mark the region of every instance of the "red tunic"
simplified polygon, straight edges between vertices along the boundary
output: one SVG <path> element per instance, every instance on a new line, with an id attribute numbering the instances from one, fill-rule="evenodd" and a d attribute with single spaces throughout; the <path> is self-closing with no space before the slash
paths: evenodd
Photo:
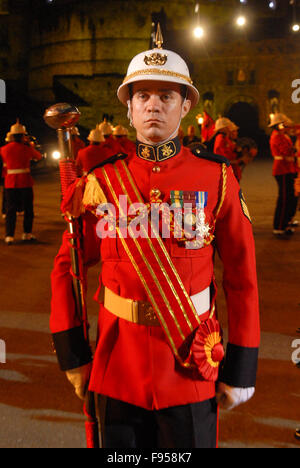
<path id="1" fill-rule="evenodd" d="M 295 153 L 293 144 L 291 138 L 286 134 L 282 133 L 277 130 L 273 130 L 270 139 L 270 145 L 271 153 L 274 159 L 272 173 L 273 176 L 286 174 L 298 172 L 295 161 Z"/>
<path id="2" fill-rule="evenodd" d="M 2 149 L 7 145 L 5 145 L 1 148 L 0 149 L 0 157 L 2 160 L 2 164 L 3 164 L 2 168 L 2 172 L 1 177 L 4 178 L 5 178 L 6 174 L 6 162 L 5 164 L 3 158 L 2 153 Z"/>
<path id="3" fill-rule="evenodd" d="M 215 140 L 214 149 L 214 153 L 222 156 L 228 159 L 230 162 L 236 160 L 237 156 L 237 154 L 235 150 L 236 148 L 236 143 L 230 139 L 230 138 L 223 134 L 218 134 Z M 242 175 L 241 169 L 239 165 L 234 163 L 232 166 L 234 173 L 238 180 L 240 180 Z"/>
<path id="4" fill-rule="evenodd" d="M 97 165 L 111 156 L 115 154 L 114 150 L 108 147 L 104 147 L 99 144 L 99 145 L 90 144 L 90 145 L 83 149 L 79 150 L 76 161 L 76 163 L 80 169 L 83 173 L 87 173 L 93 168 L 97 166 Z"/>
<path id="5" fill-rule="evenodd" d="M 42 155 L 31 146 L 26 145 L 22 143 L 12 142 L 1 148 L 1 153 L 3 161 L 6 165 L 5 184 L 5 188 L 9 189 L 16 188 L 27 188 L 33 186 L 33 179 L 30 173 L 30 163 L 32 159 L 37 161 L 42 159 Z"/>
<path id="6" fill-rule="evenodd" d="M 117 143 L 119 143 L 122 147 L 124 152 L 127 154 L 132 153 L 130 152 L 135 151 L 135 143 L 133 142 L 125 136 L 120 137 L 116 138 Z"/>
<path id="7" fill-rule="evenodd" d="M 188 250 L 179 246 L 175 240 L 163 239 L 166 247 L 189 295 L 194 295 L 214 283 L 214 253 L 217 248 L 224 265 L 224 284 L 227 300 L 229 320 L 229 341 L 222 380 L 233 386 L 254 386 L 259 340 L 259 315 L 254 243 L 251 224 L 241 205 L 240 189 L 231 168 L 226 167 L 227 178 L 225 198 L 215 224 L 215 244 L 196 250 Z M 215 384 L 205 380 L 193 371 L 182 368 L 176 361 L 162 329 L 158 327 L 147 327 L 129 322 L 112 315 L 101 303 L 99 317 L 99 334 L 90 383 L 90 390 L 151 410 L 202 401 L 215 396 Z M 170 203 L 170 190 L 208 191 L 208 203 L 205 209 L 206 219 L 213 223 L 222 191 L 222 165 L 214 161 L 196 158 L 188 148 L 182 147 L 178 155 L 161 162 L 145 161 L 132 152 L 126 162 L 145 201 L 149 201 L 150 189 L 159 188 L 163 196 L 163 201 Z M 68 240 L 65 234 L 63 244 L 57 257 L 52 275 L 52 310 L 50 324 L 62 370 L 83 365 L 91 359 L 85 352 L 80 330 L 81 323 L 75 316 Z M 101 284 L 123 297 L 144 301 L 149 301 L 144 288 L 119 239 L 111 238 L 100 240 L 96 234 L 97 219 L 89 213 L 84 216 L 84 249 L 86 269 L 102 260 L 102 268 L 99 289 L 95 297 L 98 302 Z M 84 357 L 80 356 L 77 347 L 72 345 L 75 335 L 80 342 Z M 95 171 L 101 185 L 102 172 Z"/>
<path id="8" fill-rule="evenodd" d="M 114 155 L 120 152 L 124 152 L 124 150 L 118 140 L 117 140 L 111 135 L 109 135 L 109 136 L 105 138 L 105 141 L 101 143 L 101 147 L 106 150 L 112 151 L 113 156 Z"/>

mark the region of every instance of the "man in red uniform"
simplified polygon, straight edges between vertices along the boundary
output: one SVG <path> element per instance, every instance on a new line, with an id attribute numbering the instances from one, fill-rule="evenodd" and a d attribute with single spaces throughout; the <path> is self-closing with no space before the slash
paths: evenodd
<path id="1" fill-rule="evenodd" d="M 273 233 L 278 237 L 284 238 L 294 233 L 293 224 L 293 219 L 296 212 L 298 199 L 295 195 L 294 190 L 294 183 L 297 176 L 296 151 L 292 141 L 288 133 L 288 119 L 284 114 L 278 113 L 273 115 L 269 127 L 273 129 L 270 139 L 270 145 L 271 153 L 274 159 L 272 174 L 275 178 L 278 185 L 278 196 L 275 210 L 273 226 Z"/>
<path id="2" fill-rule="evenodd" d="M 231 137 L 232 132 L 236 132 L 238 128 L 233 122 L 226 118 L 221 118 L 216 121 L 215 130 L 217 133 L 214 144 L 214 153 L 222 156 L 228 159 L 232 165 L 233 171 L 238 181 L 241 179 L 241 172 L 237 158 L 236 146 L 236 142 Z"/>
<path id="3" fill-rule="evenodd" d="M 113 135 L 118 144 L 122 147 L 124 152 L 128 153 L 135 149 L 135 143 L 132 142 L 128 137 L 128 131 L 126 128 L 121 125 L 117 125 L 113 131 Z"/>
<path id="4" fill-rule="evenodd" d="M 90 145 L 84 148 L 79 150 L 77 156 L 76 163 L 82 173 L 83 174 L 87 174 L 90 170 L 115 153 L 111 148 L 102 146 L 101 143 L 104 142 L 104 138 L 99 129 L 94 129 L 89 134 L 88 138 Z"/>
<path id="5" fill-rule="evenodd" d="M 216 446 L 217 424 L 216 382 L 223 353 L 215 306 L 216 292 L 213 263 L 215 248 L 219 253 L 224 265 L 224 280 L 229 316 L 229 335 L 226 357 L 222 365 L 217 386 L 217 397 L 221 406 L 228 409 L 248 400 L 254 392 L 259 341 L 259 314 L 254 245 L 250 217 L 239 186 L 228 163 L 224 158 L 181 146 L 178 135 L 181 120 L 198 101 L 199 93 L 192 83 L 187 66 L 180 56 L 173 52 L 158 48 L 137 55 L 130 63 L 125 80 L 118 90 L 118 98 L 128 109 L 128 114 L 137 134 L 136 150 L 129 153 L 125 160 L 115 157 L 115 163 L 101 165 L 88 180 L 85 194 L 94 193 L 98 185 L 99 199 L 86 199 L 84 204 L 94 212 L 101 198 L 108 203 L 112 211 L 116 209 L 116 236 L 106 231 L 99 213 L 100 222 L 88 210 L 83 217 L 83 245 L 85 269 L 102 260 L 101 282 L 104 287 L 104 301 L 100 305 L 98 338 L 94 359 L 83 335 L 83 324 L 75 314 L 68 240 L 65 236 L 52 273 L 52 309 L 50 325 L 60 366 L 74 386 L 78 395 L 83 397 L 89 377 L 90 390 L 106 397 L 104 438 L 106 448 L 196 448 Z M 130 211 L 136 202 L 147 208 L 174 206 L 174 213 L 178 214 L 187 200 L 190 208 L 184 214 L 187 230 L 175 235 L 176 223 L 171 221 L 171 236 L 161 237 L 159 228 L 151 226 L 154 235 L 134 236 L 134 223 L 130 225 L 128 236 L 120 235 L 124 212 L 119 200 L 126 193 Z M 195 227 L 196 239 L 191 235 L 190 227 Z M 87 186 L 96 183 L 93 191 Z M 100 286 L 96 298 L 100 301 Z M 168 215 L 162 224 L 173 217 Z M 146 234 L 143 226 L 140 233 Z"/>
<path id="6" fill-rule="evenodd" d="M 113 128 L 111 124 L 105 120 L 100 124 L 99 123 L 98 128 L 102 134 L 104 138 L 104 140 L 101 146 L 105 151 L 112 151 L 114 155 L 118 153 L 118 152 L 122 151 L 122 148 L 118 141 L 115 140 L 113 136 Z"/>
<path id="7" fill-rule="evenodd" d="M 3 161 L 6 166 L 5 182 L 6 202 L 6 234 L 5 241 L 7 245 L 13 244 L 16 224 L 16 214 L 21 202 L 24 209 L 24 224 L 23 222 L 24 232 L 22 238 L 23 241 L 30 241 L 35 240 L 32 231 L 34 215 L 33 208 L 33 180 L 30 173 L 30 163 L 32 159 L 37 161 L 42 159 L 42 155 L 31 146 L 24 144 L 23 140 L 26 133 L 26 128 L 22 125 L 17 123 L 11 127 L 10 133 L 12 141 L 1 149 L 1 153 Z"/>

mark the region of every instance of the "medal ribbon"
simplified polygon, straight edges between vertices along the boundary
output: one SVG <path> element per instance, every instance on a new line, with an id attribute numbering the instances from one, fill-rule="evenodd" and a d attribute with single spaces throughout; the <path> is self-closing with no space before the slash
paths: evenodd
<path id="1" fill-rule="evenodd" d="M 208 196 L 208 192 L 204 192 L 198 191 L 199 192 L 195 192 L 196 196 L 196 204 L 197 208 L 203 209 L 207 206 Z"/>

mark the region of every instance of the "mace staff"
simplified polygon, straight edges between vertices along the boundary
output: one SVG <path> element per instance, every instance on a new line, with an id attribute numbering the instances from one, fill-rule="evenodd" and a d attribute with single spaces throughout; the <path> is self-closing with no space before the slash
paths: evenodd
<path id="1" fill-rule="evenodd" d="M 78 109 L 74 106 L 64 103 L 60 103 L 52 106 L 45 111 L 44 118 L 46 124 L 57 132 L 59 150 L 62 156 L 59 164 L 60 170 L 61 187 L 62 199 L 66 193 L 69 186 L 75 181 L 78 176 L 75 161 L 72 141 L 71 130 L 77 123 L 81 115 Z M 81 218 L 76 219 L 69 215 L 64 214 L 66 220 L 68 225 L 68 235 L 70 243 L 71 270 L 73 281 L 74 296 L 77 316 L 79 317 L 83 324 L 85 340 L 89 343 L 87 312 L 83 279 L 83 260 L 81 254 L 82 233 Z M 99 448 L 99 427 L 96 412 L 95 395 L 91 392 L 87 392 L 84 410 L 87 420 L 85 424 L 86 430 L 87 448 Z"/>

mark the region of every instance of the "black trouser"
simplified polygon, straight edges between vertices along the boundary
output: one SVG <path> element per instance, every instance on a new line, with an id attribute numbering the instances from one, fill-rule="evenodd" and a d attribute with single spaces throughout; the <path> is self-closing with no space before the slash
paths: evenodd
<path id="1" fill-rule="evenodd" d="M 151 449 L 160 448 L 170 449 L 193 448 L 216 448 L 217 444 L 217 424 L 218 416 L 217 405 L 215 399 L 207 400 L 199 403 L 189 404 L 181 406 L 172 407 L 160 410 L 150 411 L 122 402 L 108 398 L 106 408 L 104 443 L 104 448 L 147 448 Z"/>
<path id="2" fill-rule="evenodd" d="M 278 230 L 282 230 L 286 229 L 289 223 L 295 215 L 297 208 L 297 203 L 298 199 L 294 193 L 294 181 L 298 174 L 290 173 L 288 174 L 275 176 L 278 186 L 279 191 L 277 201 L 274 218 L 274 229 Z"/>
<path id="3" fill-rule="evenodd" d="M 6 214 L 6 190 L 4 186 L 3 188 L 2 204 L 2 214 Z"/>
<path id="4" fill-rule="evenodd" d="M 24 212 L 24 220 L 23 225 L 24 233 L 30 234 L 32 231 L 34 215 L 33 208 L 33 190 L 30 186 L 29 188 L 13 189 L 6 189 L 6 237 L 14 237 L 15 230 L 16 226 L 16 214 L 20 206 L 23 206 Z"/>

